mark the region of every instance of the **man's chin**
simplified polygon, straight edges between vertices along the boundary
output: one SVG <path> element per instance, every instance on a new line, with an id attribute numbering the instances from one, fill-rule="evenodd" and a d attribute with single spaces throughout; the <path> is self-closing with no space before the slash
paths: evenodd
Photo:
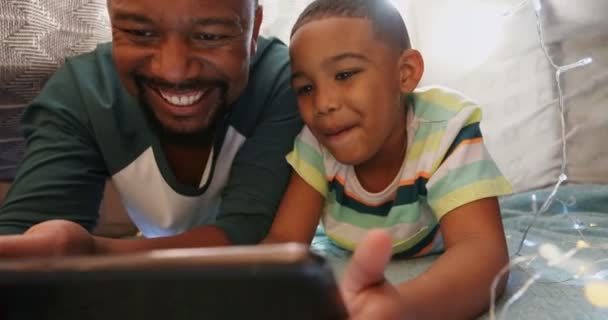
<path id="1" fill-rule="evenodd" d="M 166 136 L 184 137 L 191 136 L 199 136 L 204 135 L 209 133 L 212 122 L 202 121 L 194 121 L 190 120 L 181 122 L 169 121 L 165 121 L 159 120 L 160 124 L 162 128 L 162 134 Z"/>

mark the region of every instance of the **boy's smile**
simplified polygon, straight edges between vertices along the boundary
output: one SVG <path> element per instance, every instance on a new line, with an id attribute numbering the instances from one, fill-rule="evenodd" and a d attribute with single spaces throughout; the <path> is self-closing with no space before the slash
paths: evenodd
<path id="1" fill-rule="evenodd" d="M 357 130 L 360 130 L 360 123 L 353 121 L 343 122 L 332 124 L 326 124 L 320 123 L 315 126 L 315 131 L 319 132 L 314 134 L 318 137 L 321 136 L 320 141 L 329 148 L 338 148 L 345 147 L 350 140 L 348 139 L 356 138 Z"/>

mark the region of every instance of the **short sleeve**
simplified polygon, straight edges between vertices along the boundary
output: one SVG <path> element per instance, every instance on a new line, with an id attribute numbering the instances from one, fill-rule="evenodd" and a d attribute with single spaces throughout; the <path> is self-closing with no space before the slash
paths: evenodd
<path id="1" fill-rule="evenodd" d="M 511 185 L 501 173 L 485 146 L 480 128 L 481 110 L 477 107 L 470 106 L 464 108 L 452 119 L 447 123 L 444 139 L 452 140 L 443 144 L 449 146 L 444 152 L 439 154 L 438 160 L 439 164 L 427 183 L 427 201 L 438 219 L 456 208 L 471 202 L 485 198 L 504 195 L 512 192 Z"/>
<path id="2" fill-rule="evenodd" d="M 307 127 L 305 126 L 297 137 L 295 138 L 293 150 L 288 154 L 286 158 L 288 162 L 299 176 L 316 190 L 324 197 L 326 197 L 328 192 L 325 164 L 322 148 L 319 143 Z"/>
<path id="3" fill-rule="evenodd" d="M 73 76 L 73 65 L 69 62 L 50 78 L 42 92 L 25 111 L 21 124 L 26 140 L 27 149 L 7 197 L 0 207 L 0 234 L 17 234 L 25 232 L 31 226 L 41 222 L 53 219 L 71 220 L 90 230 L 96 225 L 99 208 L 108 172 L 93 135 L 86 125 L 86 117 L 82 111 L 84 104 L 77 88 L 77 80 Z"/>

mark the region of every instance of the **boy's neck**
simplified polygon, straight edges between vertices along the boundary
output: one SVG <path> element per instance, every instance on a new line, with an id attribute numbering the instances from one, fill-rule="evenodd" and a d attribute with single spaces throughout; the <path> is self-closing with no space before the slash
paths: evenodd
<path id="1" fill-rule="evenodd" d="M 403 165 L 406 154 L 408 140 L 407 135 L 407 117 L 405 115 L 401 126 L 399 126 L 399 131 L 392 135 L 390 139 L 381 147 L 377 154 L 367 161 L 361 164 L 354 166 L 355 173 L 360 184 L 366 191 L 373 193 L 377 193 L 386 189 L 394 180 L 399 173 Z"/>

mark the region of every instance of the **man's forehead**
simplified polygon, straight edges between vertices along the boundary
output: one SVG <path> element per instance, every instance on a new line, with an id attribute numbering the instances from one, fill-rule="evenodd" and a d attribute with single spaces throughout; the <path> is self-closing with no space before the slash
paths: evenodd
<path id="1" fill-rule="evenodd" d="M 250 20 L 248 18 L 253 16 L 255 0 L 223 0 L 221 1 L 213 0 L 120 0 L 108 0 L 110 14 L 121 11 L 128 11 L 135 13 L 151 16 L 161 14 L 169 15 L 172 13 L 179 13 L 179 17 L 194 19 L 216 15 L 236 15 L 242 20 Z"/>

